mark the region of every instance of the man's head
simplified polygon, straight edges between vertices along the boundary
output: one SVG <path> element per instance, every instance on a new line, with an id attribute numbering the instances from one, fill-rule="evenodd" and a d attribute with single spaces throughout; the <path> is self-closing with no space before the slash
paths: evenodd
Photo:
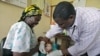
<path id="1" fill-rule="evenodd" d="M 22 15 L 19 21 L 24 21 L 32 28 L 39 23 L 39 22 L 41 18 L 42 12 L 40 8 L 35 5 L 31 5 L 31 6 L 26 7 L 22 14 Z"/>
<path id="2" fill-rule="evenodd" d="M 74 22 L 76 13 L 74 8 L 72 4 L 68 2 L 64 1 L 59 3 L 58 3 L 54 11 L 53 16 L 53 17 L 55 21 L 60 27 L 66 29 L 64 28 L 68 28 L 72 26 Z"/>

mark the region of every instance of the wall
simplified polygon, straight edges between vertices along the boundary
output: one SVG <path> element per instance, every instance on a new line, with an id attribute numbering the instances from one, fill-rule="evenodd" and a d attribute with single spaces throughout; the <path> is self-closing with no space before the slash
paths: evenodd
<path id="1" fill-rule="evenodd" d="M 21 15 L 21 13 L 23 9 L 23 8 L 18 7 L 13 5 L 7 4 L 3 2 L 0 1 L 0 39 L 6 36 L 9 30 L 10 26 L 14 23 L 18 21 Z"/>
<path id="2" fill-rule="evenodd" d="M 95 7 L 100 8 L 100 0 L 86 0 L 86 7 Z M 61 1 L 75 1 L 73 0 L 52 0 L 52 5 L 55 5 Z"/>
<path id="3" fill-rule="evenodd" d="M 86 6 L 89 7 L 90 6 L 91 7 L 95 7 L 100 8 L 100 0 L 86 0 Z"/>
<path id="4" fill-rule="evenodd" d="M 52 0 L 51 4 L 52 2 L 52 5 L 56 5 L 57 4 L 61 1 L 69 1 L 70 2 L 74 0 Z"/>
<path id="5" fill-rule="evenodd" d="M 40 22 L 34 29 L 34 30 L 36 34 L 37 38 L 39 36 L 44 36 L 47 31 L 49 30 L 50 26 L 50 18 L 48 18 L 48 17 L 44 15 L 44 14 L 43 12 L 42 17 Z"/>
<path id="6" fill-rule="evenodd" d="M 40 23 L 34 28 L 34 30 L 36 34 L 37 38 L 39 36 L 44 36 L 47 31 L 49 30 L 50 26 L 50 17 L 49 17 L 44 14 L 44 10 L 43 10 L 44 6 L 43 2 L 44 4 L 44 0 L 31 0 L 33 1 L 29 4 L 35 4 L 40 7 L 43 11 L 42 13 L 43 13 L 42 16 Z M 52 2 L 49 0 L 48 0 L 48 2 Z"/>

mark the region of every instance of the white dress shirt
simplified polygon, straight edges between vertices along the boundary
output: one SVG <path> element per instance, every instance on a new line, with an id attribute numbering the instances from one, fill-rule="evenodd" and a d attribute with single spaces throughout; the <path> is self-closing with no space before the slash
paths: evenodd
<path id="1" fill-rule="evenodd" d="M 69 53 L 73 56 L 79 56 L 87 52 L 88 56 L 97 56 L 95 55 L 100 54 L 100 10 L 96 8 L 84 7 L 77 7 L 76 10 L 76 16 L 75 21 L 73 25 L 73 26 L 68 29 L 66 29 L 67 33 L 67 36 L 68 34 L 75 43 L 74 45 L 68 48 Z M 54 36 L 54 35 L 63 31 L 57 24 L 49 30 L 46 35 L 46 37 L 50 38 Z"/>

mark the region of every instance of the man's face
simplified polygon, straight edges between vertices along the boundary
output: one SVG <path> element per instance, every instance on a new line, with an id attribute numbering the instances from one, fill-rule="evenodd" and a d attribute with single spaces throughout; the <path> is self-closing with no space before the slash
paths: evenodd
<path id="1" fill-rule="evenodd" d="M 69 17 L 68 20 L 67 20 L 60 18 L 56 18 L 55 21 L 59 26 L 60 27 L 63 29 L 67 29 L 71 27 L 74 23 L 75 19 L 75 17 Z"/>

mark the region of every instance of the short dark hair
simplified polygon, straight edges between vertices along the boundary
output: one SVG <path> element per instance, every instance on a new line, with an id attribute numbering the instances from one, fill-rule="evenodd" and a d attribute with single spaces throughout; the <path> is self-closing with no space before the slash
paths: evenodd
<path id="1" fill-rule="evenodd" d="M 76 13 L 74 7 L 71 3 L 66 1 L 61 1 L 63 2 L 58 3 L 54 11 L 53 16 L 54 20 L 55 18 L 59 18 L 67 20 L 70 15 L 75 15 Z"/>

